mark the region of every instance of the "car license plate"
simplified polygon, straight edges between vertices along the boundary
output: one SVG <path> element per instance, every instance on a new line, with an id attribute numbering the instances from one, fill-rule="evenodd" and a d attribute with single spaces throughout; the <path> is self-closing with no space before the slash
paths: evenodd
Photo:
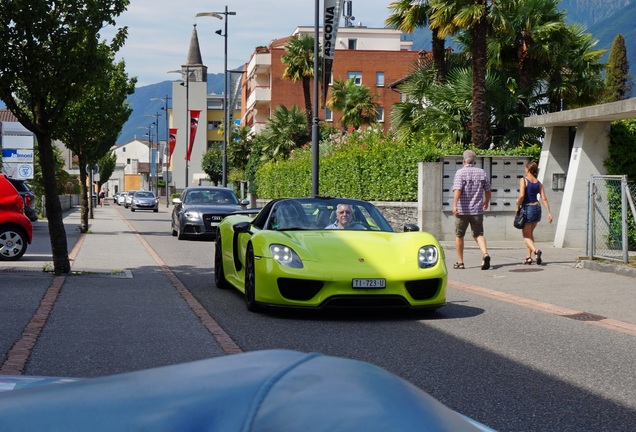
<path id="1" fill-rule="evenodd" d="M 378 289 L 385 288 L 386 284 L 386 279 L 352 279 L 352 287 L 362 289 Z"/>

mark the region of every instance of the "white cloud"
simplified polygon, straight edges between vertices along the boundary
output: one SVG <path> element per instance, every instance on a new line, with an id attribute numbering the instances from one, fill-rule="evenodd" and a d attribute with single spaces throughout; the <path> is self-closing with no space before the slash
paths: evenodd
<path id="1" fill-rule="evenodd" d="M 212 17 L 194 17 L 199 12 L 224 12 L 226 3 L 230 12 L 236 12 L 236 16 L 230 16 L 228 23 L 228 68 L 237 67 L 248 61 L 256 46 L 269 44 L 271 40 L 287 36 L 298 26 L 313 26 L 315 17 L 315 2 L 311 0 L 227 0 L 223 2 L 216 0 L 189 0 L 181 2 L 173 0 L 131 0 L 128 10 L 117 19 L 117 27 L 128 26 L 128 36 L 126 44 L 120 51 L 118 57 L 125 60 L 129 75 L 138 77 L 138 87 L 176 78 L 167 71 L 179 69 L 185 63 L 194 24 L 196 24 L 203 61 L 210 73 L 222 73 L 224 58 L 224 38 L 215 34 L 215 30 L 224 30 L 225 22 Z M 388 6 L 392 0 L 353 0 L 353 11 L 356 23 L 360 22 L 369 27 L 384 27 L 384 21 L 389 13 Z M 104 37 L 112 36 L 113 28 L 102 31 Z M 320 1 L 321 9 L 324 2 Z"/>

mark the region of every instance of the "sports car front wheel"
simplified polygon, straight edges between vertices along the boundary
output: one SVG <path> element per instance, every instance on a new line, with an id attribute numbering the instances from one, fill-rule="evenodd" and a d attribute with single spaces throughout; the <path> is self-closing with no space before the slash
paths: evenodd
<path id="1" fill-rule="evenodd" d="M 255 277 L 255 271 L 253 245 L 250 243 L 247 248 L 246 254 L 245 273 L 245 280 L 244 285 L 245 293 L 245 300 L 247 309 L 252 312 L 256 312 L 258 309 L 258 305 L 255 299 L 256 282 Z"/>
<path id="2" fill-rule="evenodd" d="M 222 259 L 222 247 L 221 238 L 219 235 L 217 239 L 216 239 L 214 255 L 214 274 L 215 284 L 217 288 L 222 289 L 228 288 L 229 286 L 224 274 Z"/>

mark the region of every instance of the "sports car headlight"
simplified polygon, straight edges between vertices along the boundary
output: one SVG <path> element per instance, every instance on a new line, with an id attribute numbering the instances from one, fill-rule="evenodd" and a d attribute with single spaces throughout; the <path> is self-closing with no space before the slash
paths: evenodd
<path id="1" fill-rule="evenodd" d="M 199 220 L 201 217 L 200 213 L 196 211 L 189 210 L 184 213 L 184 215 L 185 217 L 190 220 Z"/>
<path id="2" fill-rule="evenodd" d="M 271 244 L 270 247 L 270 251 L 274 260 L 275 260 L 282 265 L 293 268 L 303 268 L 303 264 L 299 256 L 290 248 L 286 246 L 278 244 Z"/>
<path id="3" fill-rule="evenodd" d="M 439 257 L 438 251 L 435 246 L 429 245 L 430 246 L 425 246 L 419 249 L 418 256 L 418 263 L 420 268 L 427 268 L 432 267 L 437 264 Z"/>

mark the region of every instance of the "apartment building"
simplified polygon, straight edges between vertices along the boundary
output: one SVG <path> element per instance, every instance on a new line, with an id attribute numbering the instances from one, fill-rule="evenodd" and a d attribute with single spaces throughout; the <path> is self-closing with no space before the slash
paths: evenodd
<path id="1" fill-rule="evenodd" d="M 392 106 L 400 100 L 400 94 L 388 85 L 407 76 L 421 53 L 412 49 L 412 42 L 405 39 L 401 31 L 392 29 L 347 26 L 339 28 L 337 35 L 331 81 L 353 78 L 357 84 L 366 86 L 374 93 L 378 95 L 378 120 L 387 132 L 390 127 L 390 114 Z M 304 109 L 304 102 L 301 82 L 293 82 L 283 78 L 285 67 L 281 60 L 285 53 L 285 46 L 290 37 L 302 35 L 314 36 L 314 27 L 296 27 L 292 35 L 272 41 L 268 46 L 257 47 L 245 67 L 243 95 L 242 123 L 252 128 L 255 133 L 262 131 L 275 108 L 280 105 L 289 107 L 296 105 Z M 317 117 L 338 127 L 341 114 L 322 107 Z"/>

